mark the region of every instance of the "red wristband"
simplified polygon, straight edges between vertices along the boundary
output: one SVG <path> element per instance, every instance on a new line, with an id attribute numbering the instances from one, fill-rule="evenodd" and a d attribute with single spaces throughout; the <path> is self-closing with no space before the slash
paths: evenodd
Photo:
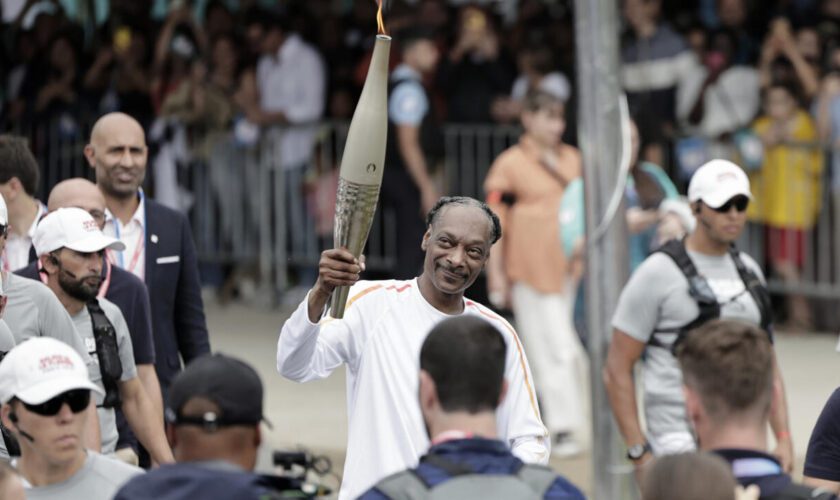
<path id="1" fill-rule="evenodd" d="M 790 439 L 790 432 L 785 430 L 780 432 L 776 434 L 776 439 L 777 441 L 781 440 Z"/>

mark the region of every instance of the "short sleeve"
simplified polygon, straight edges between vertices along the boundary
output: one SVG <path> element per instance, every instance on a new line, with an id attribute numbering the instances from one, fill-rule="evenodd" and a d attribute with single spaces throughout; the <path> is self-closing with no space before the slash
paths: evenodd
<path id="1" fill-rule="evenodd" d="M 815 425 L 808 445 L 804 467 L 804 476 L 831 481 L 840 481 L 840 389 L 836 389 L 828 400 Z"/>
<path id="2" fill-rule="evenodd" d="M 122 313 L 117 306 L 112 303 L 107 303 L 100 299 L 103 309 L 106 313 L 106 316 L 112 324 L 116 332 L 118 345 L 119 355 L 122 366 L 122 375 L 119 380 L 123 381 L 131 380 L 136 377 L 137 373 L 131 339 L 126 321 Z"/>
<path id="3" fill-rule="evenodd" d="M 662 254 L 653 254 L 640 265 L 632 275 L 621 293 L 613 320 L 613 327 L 624 332 L 631 337 L 643 343 L 647 343 L 655 329 L 659 320 L 659 311 L 663 293 L 662 278 L 663 266 L 669 264 L 670 258 Z"/>
<path id="4" fill-rule="evenodd" d="M 391 121 L 398 125 L 419 126 L 429 109 L 429 103 L 420 83 L 413 81 L 406 81 L 396 86 L 391 93 L 391 98 L 389 104 L 389 114 Z"/>

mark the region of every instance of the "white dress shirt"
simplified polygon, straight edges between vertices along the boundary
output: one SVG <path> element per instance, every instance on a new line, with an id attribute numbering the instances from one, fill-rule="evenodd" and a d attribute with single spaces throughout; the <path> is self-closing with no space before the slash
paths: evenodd
<path id="1" fill-rule="evenodd" d="M 321 118 L 325 107 L 326 74 L 323 62 L 316 49 L 302 40 L 298 34 L 291 34 L 284 42 L 276 55 L 263 55 L 258 62 L 257 71 L 257 84 L 259 89 L 261 109 L 266 112 L 283 112 L 290 124 L 310 124 Z M 279 131 L 278 141 L 280 164 L 282 168 L 294 168 L 306 163 L 311 157 L 316 129 L 314 125 Z"/>
<path id="2" fill-rule="evenodd" d="M 10 231 L 8 232 L 6 245 L 2 265 L 3 270 L 13 272 L 25 267 L 29 264 L 30 251 L 32 246 L 32 239 L 39 221 L 48 210 L 40 201 L 36 200 L 38 204 L 38 211 L 32 223 L 26 233 L 22 235 L 18 235 Z"/>
<path id="3" fill-rule="evenodd" d="M 132 273 L 141 280 L 145 282 L 145 229 L 145 197 L 141 191 L 139 195 L 140 202 L 135 212 L 127 224 L 124 224 L 106 209 L 106 221 L 104 230 L 105 234 L 116 238 L 123 242 L 127 248 L 123 251 L 108 250 L 108 258 L 110 262 Z"/>

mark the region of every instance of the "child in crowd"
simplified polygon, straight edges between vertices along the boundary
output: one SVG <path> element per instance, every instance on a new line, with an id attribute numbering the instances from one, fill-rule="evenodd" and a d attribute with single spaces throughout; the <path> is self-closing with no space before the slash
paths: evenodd
<path id="1" fill-rule="evenodd" d="M 816 126 L 807 112 L 800 106 L 796 89 L 791 84 L 774 82 L 764 91 L 763 114 L 754 123 L 753 128 L 764 146 L 764 157 L 762 167 L 751 174 L 754 198 L 749 208 L 750 219 L 765 224 L 767 259 L 773 272 L 787 282 L 797 282 L 800 278 L 808 246 L 807 241 L 821 209 L 823 160 L 821 149 L 816 146 L 817 136 Z M 810 307 L 804 296 L 789 294 L 787 317 L 789 327 L 800 330 L 810 329 L 812 325 Z"/>

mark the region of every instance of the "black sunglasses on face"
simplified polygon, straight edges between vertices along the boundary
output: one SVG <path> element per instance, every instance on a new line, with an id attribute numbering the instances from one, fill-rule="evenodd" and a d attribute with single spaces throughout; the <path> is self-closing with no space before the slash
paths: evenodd
<path id="1" fill-rule="evenodd" d="M 65 392 L 43 403 L 32 405 L 23 402 L 24 407 L 29 411 L 44 416 L 55 416 L 66 402 L 73 413 L 80 413 L 88 407 L 91 395 L 90 390 L 86 389 L 77 389 Z"/>
<path id="2" fill-rule="evenodd" d="M 7 224 L 0 224 L 0 237 L 5 236 L 7 236 L 9 225 Z"/>
<path id="3" fill-rule="evenodd" d="M 717 208 L 713 208 L 716 212 L 723 213 L 728 213 L 731 209 L 734 206 L 738 212 L 745 212 L 749 204 L 749 198 L 742 196 L 735 196 L 719 207 Z"/>

